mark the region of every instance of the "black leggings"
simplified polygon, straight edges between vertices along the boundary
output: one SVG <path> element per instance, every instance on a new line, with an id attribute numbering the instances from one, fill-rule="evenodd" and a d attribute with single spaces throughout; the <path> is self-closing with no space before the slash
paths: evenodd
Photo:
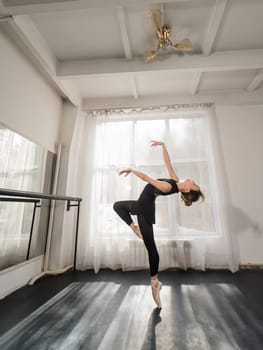
<path id="1" fill-rule="evenodd" d="M 158 272 L 159 262 L 159 256 L 157 248 L 155 243 L 153 229 L 153 225 L 147 221 L 144 215 L 138 211 L 137 201 L 119 201 L 114 203 L 113 208 L 122 219 L 129 225 L 133 222 L 131 215 L 137 215 L 138 220 L 138 224 L 143 238 L 144 243 L 148 252 L 149 261 L 150 267 L 150 272 L 151 276 L 155 276 Z"/>

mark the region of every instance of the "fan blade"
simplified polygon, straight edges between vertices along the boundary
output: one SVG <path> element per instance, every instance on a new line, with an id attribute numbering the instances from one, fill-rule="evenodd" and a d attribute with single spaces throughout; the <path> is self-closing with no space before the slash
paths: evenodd
<path id="1" fill-rule="evenodd" d="M 147 63 L 148 63 L 154 60 L 157 55 L 157 52 L 159 51 L 148 51 L 150 52 L 146 52 L 144 56 L 144 62 Z"/>
<path id="2" fill-rule="evenodd" d="M 180 42 L 173 45 L 174 48 L 179 51 L 191 51 L 192 49 L 192 45 L 191 41 L 187 38 L 185 39 Z"/>
<path id="3" fill-rule="evenodd" d="M 160 31 L 162 27 L 162 14 L 160 10 L 159 9 L 155 9 L 150 12 L 150 21 L 155 30 Z"/>

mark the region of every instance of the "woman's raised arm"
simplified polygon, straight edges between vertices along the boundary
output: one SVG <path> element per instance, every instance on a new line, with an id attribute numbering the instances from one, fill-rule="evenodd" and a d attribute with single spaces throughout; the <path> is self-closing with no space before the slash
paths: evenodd
<path id="1" fill-rule="evenodd" d="M 177 183 L 179 180 L 179 179 L 174 170 L 171 163 L 169 154 L 166 147 L 165 143 L 161 141 L 152 141 L 152 142 L 151 146 L 154 147 L 158 146 L 162 146 L 163 154 L 163 158 L 167 169 L 171 179 L 175 180 Z"/>

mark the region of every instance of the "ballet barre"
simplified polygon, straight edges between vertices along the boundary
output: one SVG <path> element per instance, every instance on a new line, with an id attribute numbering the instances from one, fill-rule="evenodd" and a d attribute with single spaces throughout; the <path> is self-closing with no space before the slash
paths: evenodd
<path id="1" fill-rule="evenodd" d="M 0 202 L 15 202 L 32 203 L 34 204 L 33 213 L 31 224 L 29 240 L 26 259 L 29 260 L 30 250 L 32 238 L 34 223 L 35 219 L 36 209 L 41 207 L 40 201 L 41 199 L 46 200 L 63 201 L 67 202 L 66 209 L 69 212 L 71 207 L 77 207 L 77 213 L 75 234 L 74 255 L 74 259 L 73 268 L 76 272 L 76 263 L 78 240 L 79 219 L 80 209 L 80 205 L 82 198 L 66 196 L 48 194 L 36 192 L 23 191 L 17 190 L 6 189 L 0 188 Z"/>

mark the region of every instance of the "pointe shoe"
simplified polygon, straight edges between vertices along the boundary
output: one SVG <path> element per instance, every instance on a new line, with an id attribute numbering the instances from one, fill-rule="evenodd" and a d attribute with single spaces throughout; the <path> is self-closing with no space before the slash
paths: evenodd
<path id="1" fill-rule="evenodd" d="M 152 282 L 151 280 L 152 295 L 154 300 L 156 304 L 158 309 L 160 309 L 162 308 L 160 296 L 160 291 L 162 287 L 162 283 L 158 280 L 153 280 Z"/>
<path id="2" fill-rule="evenodd" d="M 132 229 L 135 234 L 136 234 L 138 238 L 143 239 L 140 229 L 138 226 L 134 225 Z"/>

